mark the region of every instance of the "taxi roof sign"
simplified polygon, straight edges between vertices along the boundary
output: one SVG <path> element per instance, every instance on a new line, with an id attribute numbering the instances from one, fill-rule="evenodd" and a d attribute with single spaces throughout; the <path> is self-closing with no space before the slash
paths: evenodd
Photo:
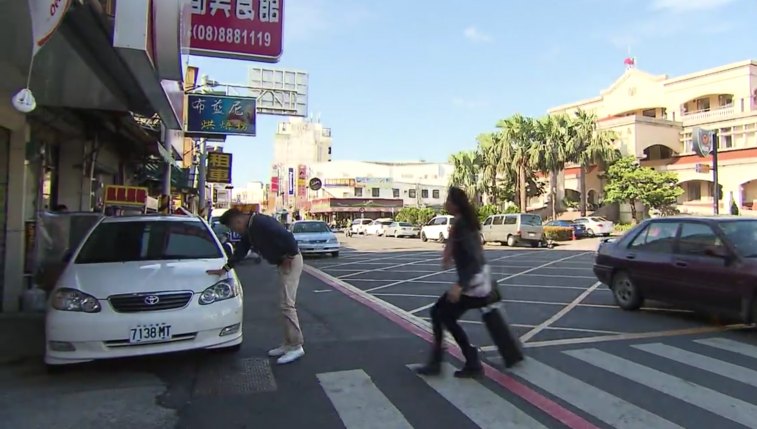
<path id="1" fill-rule="evenodd" d="M 148 188 L 144 187 L 113 185 L 106 185 L 104 195 L 104 203 L 108 206 L 146 206 L 148 199 Z"/>

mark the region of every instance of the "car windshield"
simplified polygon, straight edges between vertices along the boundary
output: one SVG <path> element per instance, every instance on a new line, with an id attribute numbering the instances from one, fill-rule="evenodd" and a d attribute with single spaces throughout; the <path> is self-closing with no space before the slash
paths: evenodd
<path id="1" fill-rule="evenodd" d="M 388 226 L 392 224 L 392 222 L 390 221 L 383 221 L 379 223 L 382 225 L 387 226 Z"/>
<path id="2" fill-rule="evenodd" d="M 540 216 L 536 215 L 521 215 L 521 224 L 525 225 L 538 226 L 542 225 L 542 220 Z"/>
<path id="3" fill-rule="evenodd" d="M 299 233 L 320 233 L 329 232 L 330 230 L 328 226 L 325 222 L 303 222 L 294 224 L 292 228 L 292 232 L 296 234 Z"/>
<path id="4" fill-rule="evenodd" d="M 132 222 L 110 222 L 102 223 L 96 227 L 83 245 L 75 261 L 76 264 L 108 263 L 139 261 L 190 259 L 215 259 L 222 258 L 223 254 L 213 236 L 202 223 L 194 221 L 136 221 Z"/>
<path id="5" fill-rule="evenodd" d="M 752 258 L 757 257 L 757 220 L 741 220 L 737 221 L 730 221 L 720 222 L 719 225 L 730 242 L 739 254 L 743 256 Z"/>
<path id="6" fill-rule="evenodd" d="M 601 217 L 594 217 L 590 218 L 593 222 L 607 222 L 607 220 Z"/>
<path id="7" fill-rule="evenodd" d="M 403 227 L 412 227 L 412 224 L 407 222 L 401 222 L 397 224 L 400 226 Z"/>

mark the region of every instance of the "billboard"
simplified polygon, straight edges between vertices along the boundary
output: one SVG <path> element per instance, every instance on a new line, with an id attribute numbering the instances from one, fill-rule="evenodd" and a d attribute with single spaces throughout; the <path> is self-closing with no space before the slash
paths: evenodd
<path id="1" fill-rule="evenodd" d="M 357 187 L 382 188 L 391 188 L 393 183 L 392 178 L 360 177 L 355 177 L 355 183 Z"/>
<path id="2" fill-rule="evenodd" d="M 307 72 L 263 67 L 251 67 L 249 73 L 249 95 L 257 99 L 257 110 L 259 114 L 283 115 L 304 117 L 308 116 L 308 94 L 309 76 Z"/>
<path id="3" fill-rule="evenodd" d="M 302 164 L 298 165 L 297 188 L 297 200 L 300 205 L 304 204 L 307 200 L 307 166 Z"/>
<path id="4" fill-rule="evenodd" d="M 279 177 L 275 176 L 271 176 L 271 184 L 270 189 L 272 194 L 277 195 L 279 194 Z"/>
<path id="5" fill-rule="evenodd" d="M 190 46 L 190 53 L 194 55 L 268 62 L 274 63 L 279 61 L 283 51 L 283 40 L 284 0 L 191 0 L 192 16 Z"/>
<path id="6" fill-rule="evenodd" d="M 295 195 L 295 175 L 294 168 L 288 168 L 288 195 L 291 196 Z"/>
<path id="7" fill-rule="evenodd" d="M 254 98 L 233 96 L 198 94 L 188 94 L 187 99 L 187 107 L 185 126 L 185 134 L 196 137 L 211 137 L 221 135 L 234 135 L 255 136 L 256 128 L 256 102 Z"/>
<path id="8" fill-rule="evenodd" d="M 207 161 L 208 163 L 207 168 L 206 181 L 209 183 L 214 183 L 231 184 L 232 180 L 232 153 L 216 152 L 209 152 L 207 156 Z"/>

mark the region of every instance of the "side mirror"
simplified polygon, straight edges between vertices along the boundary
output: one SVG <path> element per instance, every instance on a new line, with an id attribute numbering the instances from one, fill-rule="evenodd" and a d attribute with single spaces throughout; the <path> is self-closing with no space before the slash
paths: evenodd
<path id="1" fill-rule="evenodd" d="M 62 258 L 62 261 L 66 263 L 69 263 L 73 258 L 74 251 L 69 249 L 65 251 Z"/>

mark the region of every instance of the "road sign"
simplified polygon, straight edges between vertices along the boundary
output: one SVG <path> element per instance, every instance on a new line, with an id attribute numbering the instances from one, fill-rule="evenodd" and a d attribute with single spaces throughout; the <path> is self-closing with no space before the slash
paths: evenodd
<path id="1" fill-rule="evenodd" d="M 702 164 L 700 163 L 695 165 L 695 171 L 698 173 L 709 173 L 711 170 L 711 168 L 709 164 Z"/>
<path id="2" fill-rule="evenodd" d="M 232 183 L 232 162 L 233 158 L 231 153 L 217 152 L 209 152 L 207 155 L 207 183 L 217 183 L 228 184 Z"/>
<path id="3" fill-rule="evenodd" d="M 308 94 L 309 76 L 307 72 L 261 67 L 251 67 L 249 74 L 249 95 L 257 99 L 258 114 L 284 115 L 306 117 L 308 113 Z"/>
<path id="4" fill-rule="evenodd" d="M 279 61 L 283 51 L 284 0 L 191 0 L 192 14 L 190 48 L 190 53 L 194 55 L 259 61 L 275 63 Z"/>

